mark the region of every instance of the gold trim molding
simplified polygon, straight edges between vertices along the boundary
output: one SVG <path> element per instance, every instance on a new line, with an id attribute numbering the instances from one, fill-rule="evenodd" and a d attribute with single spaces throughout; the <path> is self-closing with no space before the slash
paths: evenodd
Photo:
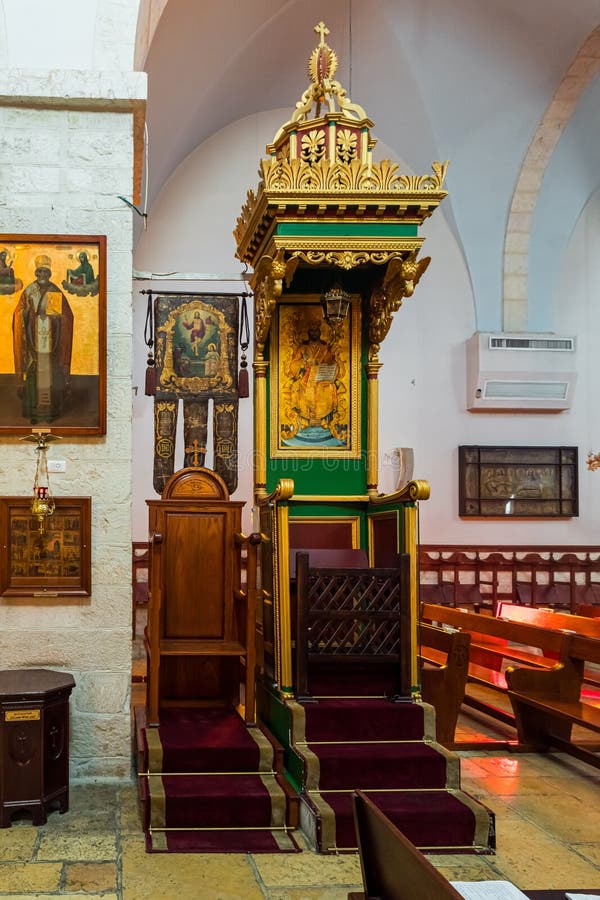
<path id="1" fill-rule="evenodd" d="M 430 496 L 430 483 L 426 480 L 414 480 L 409 482 L 400 490 L 391 494 L 383 494 L 376 496 L 370 497 L 371 506 L 376 506 L 398 502 L 427 500 Z"/>

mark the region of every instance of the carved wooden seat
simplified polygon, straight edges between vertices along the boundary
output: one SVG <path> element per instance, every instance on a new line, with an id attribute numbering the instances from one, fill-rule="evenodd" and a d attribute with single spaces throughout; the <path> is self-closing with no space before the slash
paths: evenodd
<path id="1" fill-rule="evenodd" d="M 186 468 L 174 474 L 167 483 L 160 500 L 149 500 L 150 564 L 150 603 L 146 645 L 148 660 L 148 720 L 150 725 L 158 725 L 160 709 L 169 706 L 236 706 L 240 701 L 240 683 L 243 687 L 246 721 L 252 721 L 254 715 L 256 567 L 255 545 L 241 533 L 241 510 L 245 503 L 231 501 L 224 481 L 214 472 L 201 468 Z"/>

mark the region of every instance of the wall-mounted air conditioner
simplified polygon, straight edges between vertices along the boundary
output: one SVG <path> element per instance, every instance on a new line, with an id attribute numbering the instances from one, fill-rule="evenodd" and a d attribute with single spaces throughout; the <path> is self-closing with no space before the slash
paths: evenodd
<path id="1" fill-rule="evenodd" d="M 476 332 L 467 342 L 467 410 L 475 412 L 505 411 L 518 412 L 558 412 L 571 408 L 576 377 L 575 338 L 547 333 L 490 333 Z"/>

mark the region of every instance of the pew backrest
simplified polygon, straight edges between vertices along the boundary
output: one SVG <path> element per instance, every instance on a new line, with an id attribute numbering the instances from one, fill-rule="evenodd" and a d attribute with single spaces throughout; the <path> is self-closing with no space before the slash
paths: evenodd
<path id="1" fill-rule="evenodd" d="M 499 619 L 491 616 L 466 612 L 447 607 L 436 606 L 431 604 L 423 604 L 421 610 L 421 619 L 427 622 L 438 622 L 469 632 L 472 637 L 472 645 L 479 635 L 502 639 L 513 643 L 537 648 L 554 654 L 559 658 L 565 659 L 569 657 L 589 662 L 595 665 L 600 664 L 600 639 L 583 634 L 577 634 L 571 629 L 553 629 L 540 627 L 532 624 Z M 576 617 L 565 616 L 570 620 Z"/>
<path id="2" fill-rule="evenodd" d="M 528 607 L 510 603 L 502 602 L 498 604 L 497 618 L 512 621 L 535 625 L 539 627 L 551 630 L 570 631 L 583 635 L 600 639 L 600 618 L 592 618 L 582 615 L 574 615 L 546 610 L 541 608 Z"/>
<path id="3" fill-rule="evenodd" d="M 357 791 L 353 796 L 354 814 L 365 895 L 365 900 L 425 900 L 458 900 L 462 896 L 456 890 L 426 858 L 372 802 L 363 792 Z"/>

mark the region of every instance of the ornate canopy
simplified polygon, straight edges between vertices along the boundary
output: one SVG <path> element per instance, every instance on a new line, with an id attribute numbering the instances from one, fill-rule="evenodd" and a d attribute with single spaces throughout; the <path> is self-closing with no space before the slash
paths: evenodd
<path id="1" fill-rule="evenodd" d="M 251 283 L 255 296 L 255 344 L 259 357 L 267 339 L 273 312 L 284 283 L 290 287 L 298 266 L 325 266 L 347 271 L 366 266 L 379 268 L 369 302 L 369 358 L 374 361 L 403 297 L 411 295 L 430 258 L 417 259 L 423 240 L 417 229 L 446 196 L 443 186 L 447 163 L 433 162 L 432 173 L 421 176 L 400 174 L 397 165 L 387 160 L 374 162 L 371 155 L 377 140 L 369 133 L 373 124 L 360 105 L 353 103 L 340 83 L 334 79 L 338 57 L 325 41 L 328 30 L 322 21 L 315 28 L 321 40 L 310 56 L 308 68 L 310 82 L 289 121 L 282 125 L 271 144 L 267 145 L 268 158 L 260 161 L 258 190 L 250 190 L 234 231 L 238 258 L 255 268 Z"/>

